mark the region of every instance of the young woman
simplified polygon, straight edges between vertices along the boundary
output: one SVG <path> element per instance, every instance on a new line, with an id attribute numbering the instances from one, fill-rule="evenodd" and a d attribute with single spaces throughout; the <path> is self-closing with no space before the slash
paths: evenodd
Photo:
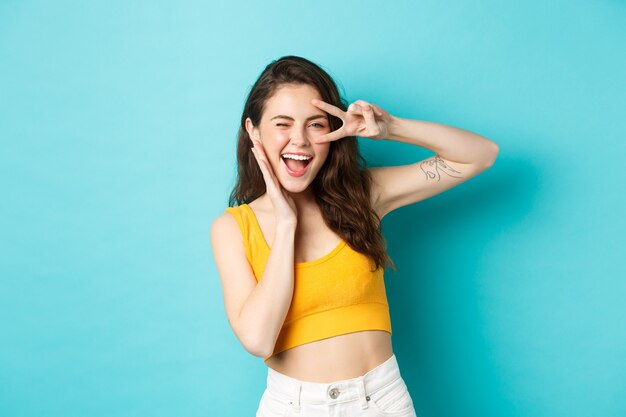
<path id="1" fill-rule="evenodd" d="M 238 178 L 225 211 L 211 225 L 211 244 L 221 282 L 227 318 L 239 341 L 252 354 L 263 358 L 268 367 L 266 386 L 256 416 L 416 416 L 412 399 L 401 376 L 391 341 L 391 324 L 383 276 L 385 266 L 396 267 L 388 256 L 379 221 L 394 209 L 429 198 L 464 182 L 490 167 L 498 154 L 497 144 L 472 132 L 440 124 L 394 117 L 379 106 L 358 99 L 347 107 L 331 77 L 318 65 L 298 56 L 286 56 L 270 63 L 255 82 L 245 102 L 237 144 Z M 393 140 L 431 149 L 436 155 L 414 164 L 367 169 L 358 147 L 356 136 L 376 140 Z"/>

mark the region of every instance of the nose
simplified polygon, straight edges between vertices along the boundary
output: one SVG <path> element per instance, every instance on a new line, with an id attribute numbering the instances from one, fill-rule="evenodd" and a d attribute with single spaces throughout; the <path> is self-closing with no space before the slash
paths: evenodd
<path id="1" fill-rule="evenodd" d="M 291 132 L 290 138 L 290 142 L 294 144 L 295 145 L 301 146 L 305 146 L 310 145 L 310 141 L 308 137 L 307 138 L 306 130 L 303 128 L 294 128 Z"/>

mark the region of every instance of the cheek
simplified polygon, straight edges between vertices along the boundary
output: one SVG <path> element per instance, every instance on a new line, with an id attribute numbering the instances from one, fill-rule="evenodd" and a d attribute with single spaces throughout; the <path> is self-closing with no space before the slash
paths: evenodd
<path id="1" fill-rule="evenodd" d="M 274 134 L 275 135 L 268 135 L 264 137 L 262 142 L 268 158 L 273 158 L 280 154 L 280 152 L 286 145 L 288 141 L 283 138 L 279 136 Z"/>
<path id="2" fill-rule="evenodd" d="M 325 165 L 329 157 L 328 152 L 320 151 L 316 152 L 316 153 L 318 161 L 317 166 L 318 164 L 318 169 L 321 169 L 322 166 Z"/>
<path id="3" fill-rule="evenodd" d="M 271 142 L 270 140 L 271 147 L 274 151 L 278 153 L 281 151 L 288 145 L 289 141 L 289 135 L 285 133 L 279 132 L 280 133 L 275 133 L 272 137 Z"/>

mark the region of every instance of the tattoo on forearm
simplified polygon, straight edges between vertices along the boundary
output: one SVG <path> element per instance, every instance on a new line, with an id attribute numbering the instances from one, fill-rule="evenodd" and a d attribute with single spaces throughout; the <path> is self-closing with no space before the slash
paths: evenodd
<path id="1" fill-rule="evenodd" d="M 459 178 L 463 175 L 452 175 L 455 174 L 462 174 L 448 165 L 442 158 L 436 155 L 431 158 L 425 159 L 420 165 L 420 167 L 425 174 L 428 179 L 437 179 L 438 182 L 440 178 L 440 170 L 444 172 L 448 175 L 452 177 Z"/>

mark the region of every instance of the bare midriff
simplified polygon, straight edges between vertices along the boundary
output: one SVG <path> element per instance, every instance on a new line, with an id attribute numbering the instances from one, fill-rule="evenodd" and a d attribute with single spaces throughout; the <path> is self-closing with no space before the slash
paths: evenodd
<path id="1" fill-rule="evenodd" d="M 388 332 L 380 330 L 366 330 L 340 335 L 305 344 L 280 352 L 266 361 L 267 365 L 278 372 L 303 381 L 325 383 L 354 378 L 361 376 L 390 358 L 393 353 L 391 336 Z"/>

